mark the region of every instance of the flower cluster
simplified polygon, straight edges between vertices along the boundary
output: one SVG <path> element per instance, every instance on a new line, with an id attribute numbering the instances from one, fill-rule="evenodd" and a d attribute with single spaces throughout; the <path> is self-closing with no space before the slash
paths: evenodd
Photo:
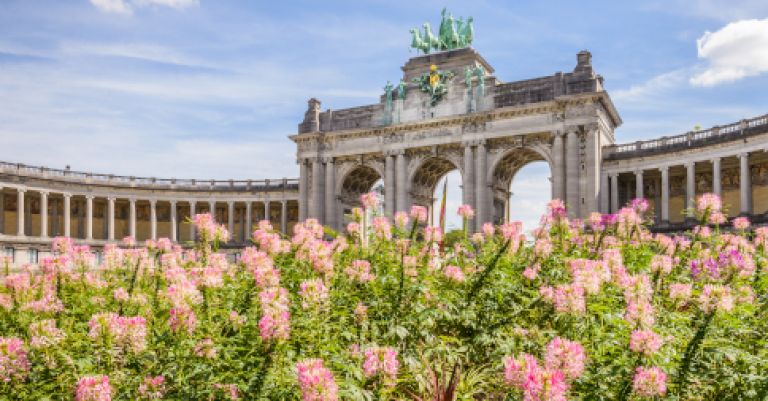
<path id="1" fill-rule="evenodd" d="M 127 349 L 135 353 L 143 351 L 146 347 L 146 319 L 140 316 L 131 317 L 119 316 L 117 313 L 99 313 L 92 317 L 89 322 L 89 336 L 94 339 L 102 341 L 105 344 L 114 344 Z"/>
<path id="2" fill-rule="evenodd" d="M 332 372 L 324 366 L 323 360 L 319 359 L 310 359 L 301 361 L 296 364 L 296 369 L 298 378 L 298 382 L 301 389 L 302 397 L 302 401 L 334 401 L 338 400 L 338 386 L 336 383 Z"/>
<path id="3" fill-rule="evenodd" d="M 398 353 L 393 347 L 370 347 L 364 351 L 363 371 L 366 377 L 373 377 L 380 374 L 388 384 L 393 385 L 396 381 L 400 363 L 397 357 Z"/>

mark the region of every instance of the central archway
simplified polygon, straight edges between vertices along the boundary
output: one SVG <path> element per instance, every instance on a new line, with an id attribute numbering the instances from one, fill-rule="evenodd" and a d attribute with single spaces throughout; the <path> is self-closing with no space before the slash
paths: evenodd
<path id="1" fill-rule="evenodd" d="M 488 182 L 492 193 L 492 221 L 497 224 L 501 224 L 510 220 L 512 216 L 527 223 L 525 225 L 526 229 L 532 229 L 546 208 L 546 202 L 552 198 L 551 161 L 547 151 L 533 147 L 521 147 L 508 150 L 499 155 L 489 172 Z M 526 191 L 521 192 L 521 201 L 515 208 L 514 195 L 512 190 L 513 182 L 519 177 L 526 180 L 527 186 Z"/>
<path id="2" fill-rule="evenodd" d="M 429 210 L 430 224 L 434 225 L 438 225 L 436 210 L 439 206 L 440 197 L 442 196 L 443 188 L 437 186 L 445 179 L 450 178 L 451 187 L 447 189 L 450 196 L 449 202 L 460 202 L 461 196 L 461 171 L 455 162 L 443 156 L 430 156 L 422 159 L 410 177 L 410 193 L 412 204 L 425 207 Z M 447 209 L 446 216 L 451 218 L 450 205 Z"/>

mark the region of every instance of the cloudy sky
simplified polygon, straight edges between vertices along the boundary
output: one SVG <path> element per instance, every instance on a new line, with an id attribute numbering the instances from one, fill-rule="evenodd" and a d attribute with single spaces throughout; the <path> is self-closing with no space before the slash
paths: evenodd
<path id="1" fill-rule="evenodd" d="M 271 2 L 211 0 L 1 0 L 0 5 L 0 160 L 116 174 L 192 178 L 250 178 L 298 176 L 293 145 L 285 136 L 294 133 L 310 96 L 322 99 L 324 107 L 342 108 L 375 102 L 387 80 L 397 81 L 401 74 L 399 68 L 410 55 L 408 29 L 427 20 L 438 24 L 439 11 L 445 4 L 455 16 L 474 16 L 476 36 L 474 46 L 495 67 L 497 76 L 505 82 L 572 70 L 578 50 L 588 49 L 625 123 L 615 132 L 620 143 L 682 132 L 694 127 L 727 123 L 768 112 L 768 0 L 535 1 L 299 1 Z M 536 219 L 549 192 L 546 166 L 531 165 L 513 182 L 513 216 L 530 223 Z M 457 204 L 458 183 L 449 184 L 450 212 Z"/>

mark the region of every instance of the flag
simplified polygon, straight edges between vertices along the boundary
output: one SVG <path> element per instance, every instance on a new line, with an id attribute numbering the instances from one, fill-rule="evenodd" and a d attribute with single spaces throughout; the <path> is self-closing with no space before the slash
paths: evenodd
<path id="1" fill-rule="evenodd" d="M 441 230 L 445 235 L 445 220 L 446 204 L 447 182 L 447 177 L 444 182 L 444 185 L 442 198 L 439 217 L 439 225 Z"/>

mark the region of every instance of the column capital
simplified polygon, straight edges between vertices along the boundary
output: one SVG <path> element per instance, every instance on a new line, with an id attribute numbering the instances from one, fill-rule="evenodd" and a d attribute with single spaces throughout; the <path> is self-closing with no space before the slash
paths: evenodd
<path id="1" fill-rule="evenodd" d="M 235 201 L 233 200 L 227 200 L 226 202 L 230 208 L 231 207 L 234 205 Z"/>
<path id="2" fill-rule="evenodd" d="M 659 171 L 663 173 L 668 173 L 670 167 L 666 165 L 658 167 Z"/>
<path id="3" fill-rule="evenodd" d="M 714 163 L 719 162 L 721 161 L 721 157 L 714 157 L 709 160 L 709 161 L 714 164 Z"/>
<path id="4" fill-rule="evenodd" d="M 638 176 L 643 175 L 644 171 L 643 169 L 636 169 L 634 170 L 633 171 L 636 176 Z"/>
<path id="5" fill-rule="evenodd" d="M 49 191 L 41 190 L 42 191 L 38 191 L 41 196 L 43 196 L 47 197 L 49 195 Z"/>
<path id="6" fill-rule="evenodd" d="M 72 195 L 71 193 L 62 193 L 61 195 L 65 198 L 69 199 L 70 197 L 71 199 Z"/>
<path id="7" fill-rule="evenodd" d="M 334 162 L 334 158 L 330 156 L 326 156 L 321 158 L 321 162 L 327 164 L 333 164 Z"/>
<path id="8" fill-rule="evenodd" d="M 156 206 L 158 200 L 156 199 L 150 199 L 148 200 L 150 204 L 152 207 Z"/>
<path id="9" fill-rule="evenodd" d="M 685 169 L 690 169 L 695 167 L 695 162 L 693 161 L 687 161 L 689 162 L 685 162 L 684 165 L 687 168 Z"/>
<path id="10" fill-rule="evenodd" d="M 95 197 L 95 195 L 91 194 L 87 194 L 85 195 L 84 195 L 87 200 L 93 200 Z"/>
<path id="11" fill-rule="evenodd" d="M 619 173 L 617 172 L 609 172 L 607 173 L 610 178 L 614 178 L 618 177 Z"/>
<path id="12" fill-rule="evenodd" d="M 737 157 L 741 159 L 744 158 L 748 158 L 749 154 L 750 153 L 744 152 L 742 152 L 738 154 Z"/>
<path id="13" fill-rule="evenodd" d="M 136 197 L 130 196 L 132 197 L 128 197 L 129 202 L 132 206 L 133 205 L 135 204 L 137 200 Z"/>
<path id="14" fill-rule="evenodd" d="M 171 204 L 171 205 L 175 207 L 176 206 L 178 201 L 174 199 L 170 200 L 167 201 Z"/>
<path id="15" fill-rule="evenodd" d="M 27 190 L 27 188 L 22 186 L 21 187 L 17 187 L 17 192 L 21 193 L 25 193 Z"/>
<path id="16" fill-rule="evenodd" d="M 107 199 L 110 202 L 115 202 L 116 198 L 115 196 L 107 196 L 106 200 Z"/>
<path id="17" fill-rule="evenodd" d="M 190 205 L 198 203 L 197 202 L 197 200 L 195 199 L 187 199 L 187 201 Z"/>

